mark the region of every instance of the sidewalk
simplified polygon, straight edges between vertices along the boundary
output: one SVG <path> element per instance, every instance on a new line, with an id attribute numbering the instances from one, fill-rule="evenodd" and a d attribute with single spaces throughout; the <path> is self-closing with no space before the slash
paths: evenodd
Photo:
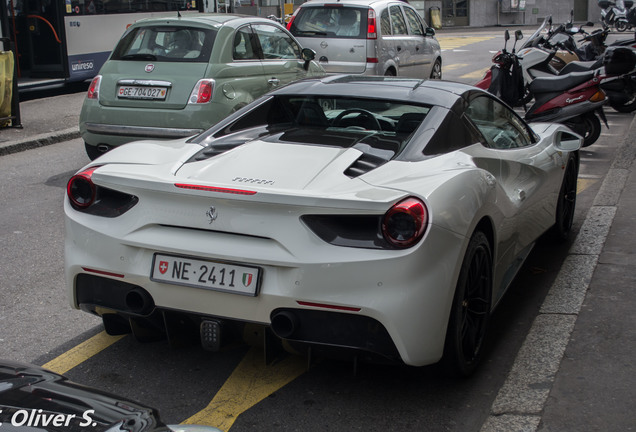
<path id="1" fill-rule="evenodd" d="M 636 262 L 633 232 L 636 216 L 636 174 L 633 170 L 633 163 L 636 158 L 636 117 L 634 117 L 622 144 L 565 262 L 517 356 L 515 363 L 492 406 L 490 416 L 482 427 L 481 432 L 549 432 L 636 431 L 636 413 L 633 406 L 636 396 L 633 360 L 636 355 L 636 282 Z M 21 102 L 22 129 L 0 128 L 0 156 L 79 137 L 78 118 L 85 92 Z"/>
<path id="2" fill-rule="evenodd" d="M 48 98 L 24 101 L 20 103 L 20 111 L 22 128 L 0 128 L 0 156 L 76 138 L 80 137 L 78 126 L 81 108 L 86 92 L 66 94 Z"/>

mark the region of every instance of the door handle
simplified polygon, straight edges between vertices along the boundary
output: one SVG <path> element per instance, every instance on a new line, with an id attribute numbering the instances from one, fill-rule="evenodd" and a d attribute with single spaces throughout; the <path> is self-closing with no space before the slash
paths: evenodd
<path id="1" fill-rule="evenodd" d="M 268 82 L 269 84 L 275 87 L 279 85 L 280 84 L 280 80 L 274 77 L 273 77 L 268 80 Z"/>

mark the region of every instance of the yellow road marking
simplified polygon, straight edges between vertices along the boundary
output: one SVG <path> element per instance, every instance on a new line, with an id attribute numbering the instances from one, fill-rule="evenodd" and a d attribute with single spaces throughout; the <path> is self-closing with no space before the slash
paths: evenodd
<path id="1" fill-rule="evenodd" d="M 74 347 L 63 354 L 43 365 L 43 368 L 47 369 L 59 374 L 63 374 L 95 355 L 124 337 L 126 335 L 116 336 L 110 336 L 104 330 L 96 335 Z"/>
<path id="2" fill-rule="evenodd" d="M 583 191 L 593 184 L 597 182 L 599 180 L 593 179 L 583 179 L 579 178 L 577 181 L 577 194 L 581 193 Z"/>
<path id="3" fill-rule="evenodd" d="M 262 348 L 252 348 L 233 372 L 206 408 L 184 421 L 183 424 L 199 424 L 213 426 L 227 432 L 240 414 L 292 381 L 307 370 L 306 359 L 299 356 L 290 356 L 278 363 L 271 365 L 264 365 Z"/>
<path id="4" fill-rule="evenodd" d="M 437 37 L 439 43 L 442 50 L 456 49 L 470 44 L 484 41 L 489 40 L 494 38 L 494 36 L 487 36 L 479 37 Z"/>
<path id="5" fill-rule="evenodd" d="M 461 68 L 468 66 L 470 66 L 469 64 L 465 64 L 455 63 L 456 64 L 444 65 L 444 68 L 443 66 L 444 71 L 451 70 L 453 70 Z"/>
<path id="6" fill-rule="evenodd" d="M 485 74 L 490 68 L 491 67 L 487 67 L 485 68 L 479 69 L 469 73 L 461 76 L 460 78 L 463 79 L 479 79 L 483 78 Z"/>

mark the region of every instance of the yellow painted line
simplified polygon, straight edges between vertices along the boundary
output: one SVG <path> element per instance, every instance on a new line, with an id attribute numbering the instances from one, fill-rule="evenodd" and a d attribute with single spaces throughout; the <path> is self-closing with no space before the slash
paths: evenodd
<path id="1" fill-rule="evenodd" d="M 63 354 L 43 365 L 43 368 L 47 369 L 59 374 L 63 374 L 95 355 L 124 337 L 126 335 L 115 336 L 111 336 L 103 331 L 76 346 Z"/>
<path id="2" fill-rule="evenodd" d="M 577 194 L 579 194 L 590 186 L 598 181 L 597 179 L 583 179 L 579 178 L 577 181 Z"/>
<path id="3" fill-rule="evenodd" d="M 456 63 L 454 64 L 448 65 L 444 65 L 443 68 L 444 71 L 451 70 L 459 69 L 460 68 L 470 66 L 469 64 L 464 64 Z"/>
<path id="4" fill-rule="evenodd" d="M 213 426 L 227 432 L 241 413 L 253 406 L 304 373 L 307 369 L 306 359 L 300 356 L 289 356 L 280 362 L 270 365 L 265 365 L 262 348 L 253 347 L 247 354 L 206 408 L 184 421 L 183 424 L 196 424 Z"/>
<path id="5" fill-rule="evenodd" d="M 475 79 L 479 80 L 484 77 L 486 73 L 490 68 L 491 67 L 487 67 L 485 68 L 479 69 L 464 75 L 460 76 L 461 79 Z"/>
<path id="6" fill-rule="evenodd" d="M 436 37 L 439 43 L 442 50 L 456 49 L 473 43 L 476 43 L 492 39 L 495 37 L 493 36 L 486 36 L 482 37 Z"/>

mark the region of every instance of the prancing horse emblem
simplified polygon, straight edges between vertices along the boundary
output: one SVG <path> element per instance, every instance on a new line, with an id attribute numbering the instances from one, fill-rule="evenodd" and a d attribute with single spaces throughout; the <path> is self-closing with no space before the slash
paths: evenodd
<path id="1" fill-rule="evenodd" d="M 212 224 L 217 218 L 217 212 L 214 206 L 210 206 L 206 213 L 209 219 L 209 223 Z"/>

